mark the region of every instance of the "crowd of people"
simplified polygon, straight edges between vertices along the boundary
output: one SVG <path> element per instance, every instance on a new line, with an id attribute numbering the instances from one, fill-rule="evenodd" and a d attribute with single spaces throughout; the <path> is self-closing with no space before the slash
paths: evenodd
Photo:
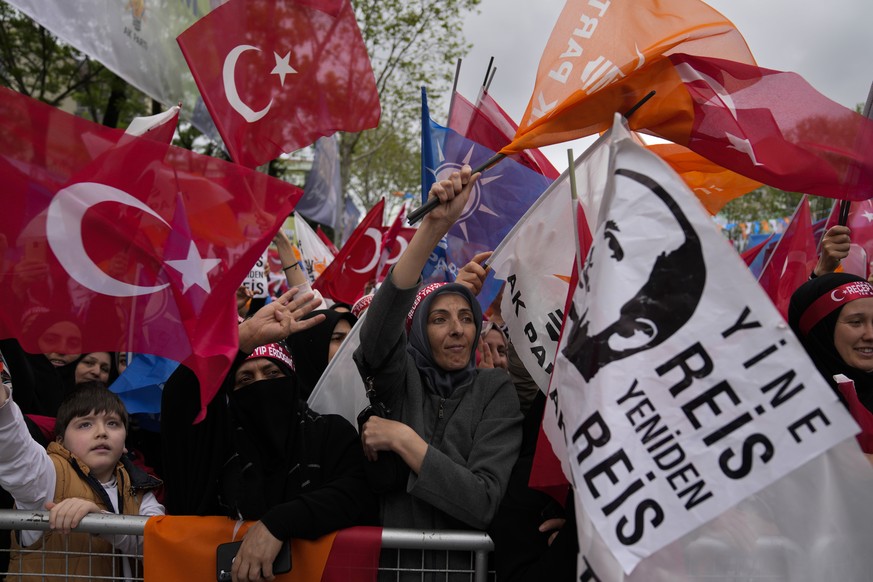
<path id="1" fill-rule="evenodd" d="M 209 404 L 204 420 L 194 423 L 201 406 L 198 378 L 181 365 L 164 385 L 159 431 L 146 430 L 128 414 L 120 399 L 106 388 L 124 370 L 129 354 L 80 353 L 81 338 L 74 323 L 45 312 L 30 324 L 42 330 L 39 354 L 26 353 L 13 338 L 0 344 L 10 374 L 0 388 L 0 484 L 8 496 L 5 507 L 50 511 L 50 532 L 25 532 L 13 536 L 10 574 L 25 575 L 41 567 L 53 572 L 92 572 L 94 561 L 67 557 L 44 561 L 35 554 L 17 555 L 22 548 L 59 548 L 61 535 L 69 534 L 72 548 L 142 553 L 141 537 L 101 535 L 96 546 L 83 533 L 70 533 L 87 514 L 101 512 L 135 515 L 219 515 L 256 522 L 246 533 L 231 569 L 234 581 L 272 579 L 273 563 L 284 543 L 294 538 L 314 539 L 341 528 L 376 524 L 392 528 L 488 530 L 495 542 L 495 566 L 500 580 L 573 580 L 576 566 L 577 541 L 572 496 L 559 501 L 528 486 L 545 399 L 516 356 L 496 302 L 485 317 L 476 297 L 486 275 L 481 256 L 463 268 L 455 283 L 421 286 L 420 274 L 431 252 L 459 217 L 478 176 L 468 166 L 433 185 L 429 196 L 439 199 L 378 291 L 355 306 L 331 305 L 311 290 L 285 236 L 275 239 L 290 290 L 265 305 L 256 304 L 243 289 L 237 296 L 240 350 L 218 394 Z M 864 452 L 873 453 L 873 386 L 868 377 L 873 368 L 873 285 L 858 277 L 833 272 L 848 251 L 849 233 L 843 226 L 828 231 L 819 265 L 791 300 L 790 323 L 817 366 L 865 430 L 860 439 Z M 371 401 L 355 427 L 343 417 L 311 409 L 305 402 L 364 308 L 368 309 L 354 359 Z M 109 556 L 97 568 L 104 574 L 118 570 Z M 831 300 L 838 289 L 843 300 Z"/>

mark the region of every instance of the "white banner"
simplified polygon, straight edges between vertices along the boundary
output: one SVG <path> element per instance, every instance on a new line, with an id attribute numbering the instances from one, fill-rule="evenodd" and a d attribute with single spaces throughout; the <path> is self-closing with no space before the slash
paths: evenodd
<path id="1" fill-rule="evenodd" d="M 301 254 L 300 259 L 305 267 L 305 271 L 310 282 L 313 283 L 318 276 L 322 273 L 333 260 L 333 255 L 324 243 L 302 217 L 296 216 L 294 219 L 294 227 L 296 235 L 298 248 Z"/>
<path id="2" fill-rule="evenodd" d="M 307 404 L 318 414 L 337 414 L 345 418 L 358 430 L 357 417 L 358 413 L 369 405 L 364 383 L 353 359 L 353 355 L 360 343 L 360 331 L 367 311 L 364 311 L 330 362 L 307 400 Z"/>
<path id="3" fill-rule="evenodd" d="M 269 292 L 268 283 L 267 252 L 266 250 L 251 269 L 247 277 L 243 280 L 242 285 L 252 291 L 254 298 L 264 298 L 268 296 Z"/>
<path id="4" fill-rule="evenodd" d="M 497 278 L 507 282 L 502 298 L 501 310 L 517 353 L 534 380 L 543 392 L 547 391 L 558 345 L 576 246 L 572 233 L 575 224 L 568 169 L 543 193 L 498 246 L 488 261 Z M 601 147 L 609 141 L 608 133 L 575 161 L 574 167 L 580 199 L 589 220 L 595 220 L 607 182 L 608 147 Z"/>
<path id="5" fill-rule="evenodd" d="M 577 501 L 624 571 L 630 573 L 638 562 L 707 522 L 854 434 L 858 427 L 817 372 L 793 334 L 685 184 L 661 160 L 635 143 L 616 118 L 610 149 L 609 178 L 591 248 L 565 329 L 551 385 L 572 468 Z"/>
<path id="6" fill-rule="evenodd" d="M 194 82 L 175 39 L 183 31 L 223 0 L 81 0 L 8 0 L 9 4 L 23 12 L 65 42 L 100 62 L 120 77 L 146 94 L 168 106 L 183 100 L 185 109 L 190 113 L 199 96 Z"/>

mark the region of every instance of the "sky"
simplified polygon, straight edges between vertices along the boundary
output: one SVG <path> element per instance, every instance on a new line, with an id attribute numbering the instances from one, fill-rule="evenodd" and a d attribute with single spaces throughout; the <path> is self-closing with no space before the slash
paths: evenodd
<path id="1" fill-rule="evenodd" d="M 760 67 L 799 73 L 822 94 L 843 105 L 852 108 L 866 100 L 873 78 L 873 0 L 830 0 L 823 2 L 807 0 L 709 0 L 709 4 L 732 21 L 744 36 Z M 564 4 L 564 0 L 482 0 L 480 14 L 469 16 L 464 29 L 466 40 L 474 46 L 463 61 L 458 86 L 460 92 L 471 101 L 475 100 L 491 55 L 495 57 L 496 73 L 489 92 L 517 123 L 529 101 L 541 53 Z M 542 149 L 560 172 L 567 167 L 567 143 Z M 577 157 L 592 140 L 581 140 L 571 144 Z"/>

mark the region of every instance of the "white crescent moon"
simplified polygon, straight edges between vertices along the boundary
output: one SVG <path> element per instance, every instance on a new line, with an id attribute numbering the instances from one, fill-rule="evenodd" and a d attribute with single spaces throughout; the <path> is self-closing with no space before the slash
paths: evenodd
<path id="1" fill-rule="evenodd" d="M 49 245 L 61 265 L 73 279 L 88 289 L 101 294 L 118 297 L 131 297 L 151 294 L 169 287 L 169 282 L 156 286 L 140 286 L 126 283 L 109 276 L 92 261 L 84 248 L 81 225 L 85 213 L 93 206 L 102 202 L 112 201 L 136 208 L 153 216 L 169 227 L 171 226 L 150 207 L 124 191 L 102 184 L 87 182 L 81 182 L 67 187 L 59 191 L 52 200 L 47 211 L 46 234 Z"/>
<path id="2" fill-rule="evenodd" d="M 360 270 L 349 267 L 350 270 L 357 273 L 366 273 L 372 271 L 376 266 L 379 259 L 381 243 L 381 233 L 378 229 L 370 227 L 366 230 L 365 235 L 373 239 L 375 246 L 375 251 L 372 259 L 364 268 Z"/>
<path id="3" fill-rule="evenodd" d="M 259 111 L 254 111 L 240 99 L 235 82 L 235 72 L 237 61 L 241 54 L 249 50 L 255 50 L 259 52 L 262 49 L 249 45 L 239 45 L 232 49 L 225 59 L 223 66 L 223 83 L 227 99 L 232 108 L 244 118 L 247 122 L 252 123 L 261 119 L 268 113 L 272 104 L 272 98 L 265 108 Z"/>
<path id="4" fill-rule="evenodd" d="M 399 244 L 400 248 L 396 255 L 392 258 L 387 259 L 384 263 L 388 266 L 395 264 L 399 260 L 400 256 L 404 253 L 408 244 L 407 240 L 401 237 L 398 237 L 394 240 Z"/>

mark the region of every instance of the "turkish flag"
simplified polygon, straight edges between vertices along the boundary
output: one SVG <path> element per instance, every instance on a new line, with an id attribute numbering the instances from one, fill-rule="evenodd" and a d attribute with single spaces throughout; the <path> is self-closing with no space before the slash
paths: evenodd
<path id="1" fill-rule="evenodd" d="M 386 278 L 389 270 L 399 259 L 408 246 L 417 229 L 412 227 L 402 227 L 397 231 L 393 240 L 387 242 L 383 242 L 383 251 L 384 261 L 380 260 L 380 264 L 383 264 L 376 282 L 381 283 Z"/>
<path id="2" fill-rule="evenodd" d="M 349 0 L 316 3 L 311 0 L 230 0 L 199 20 L 177 38 L 206 105 L 234 161 L 253 168 L 277 157 L 282 153 L 297 150 L 339 130 L 353 132 L 375 127 L 380 117 L 379 99 L 369 58 Z"/>
<path id="3" fill-rule="evenodd" d="M 5 89 L 0 89 L 0 177 L 4 186 L 4 210 L 0 215 L 0 305 L 0 337 L 16 337 L 29 353 L 49 353 L 48 339 L 61 333 L 81 337 L 82 351 L 119 351 L 148 353 L 180 361 L 193 370 L 201 381 L 203 407 L 211 400 L 228 370 L 238 346 L 237 321 L 234 293 L 303 192 L 299 188 L 239 166 L 148 139 L 127 136 L 121 142 L 122 132 L 100 126 Z"/>
<path id="4" fill-rule="evenodd" d="M 783 317 L 787 320 L 787 312 L 791 296 L 798 287 L 807 281 L 817 261 L 816 245 L 813 239 L 811 218 L 808 197 L 804 195 L 790 223 L 781 237 L 758 279 L 759 283 L 766 292 Z"/>
<path id="5" fill-rule="evenodd" d="M 316 233 L 319 238 L 325 245 L 334 257 L 338 254 L 339 250 L 337 248 L 334 244 L 322 229 L 320 225 L 317 225 Z"/>
<path id="6" fill-rule="evenodd" d="M 372 208 L 354 231 L 337 256 L 315 281 L 313 287 L 325 296 L 337 301 L 353 304 L 364 294 L 366 286 L 374 280 L 381 252 L 384 203 L 384 198 Z"/>
<path id="7" fill-rule="evenodd" d="M 700 0 L 638 0 L 634 2 L 588 2 L 571 0 L 566 3 L 542 54 L 532 95 L 513 141 L 502 153 L 514 153 L 524 149 L 562 142 L 605 131 L 611 126 L 615 112 L 624 113 L 650 91 L 656 90 L 656 95 L 630 118 L 631 129 L 652 128 L 664 116 L 691 109 L 682 91 L 676 92 L 677 83 L 671 79 L 666 83 L 657 69 L 658 63 L 664 64 L 667 55 L 677 52 L 717 56 L 741 62 L 755 63 L 744 38 L 727 18 Z"/>
<path id="8" fill-rule="evenodd" d="M 873 122 L 819 93 L 797 74 L 765 69 L 756 66 L 719 59 L 676 54 L 669 59 L 693 102 L 693 123 L 685 145 L 712 161 L 750 178 L 787 191 L 858 200 L 869 198 L 873 192 Z"/>
<path id="9" fill-rule="evenodd" d="M 741 257 L 747 266 L 751 267 L 752 263 L 756 260 L 758 256 L 771 242 L 774 235 L 769 235 L 765 240 L 751 248 L 748 249 L 741 253 Z"/>
<path id="10" fill-rule="evenodd" d="M 376 271 L 377 275 L 376 282 L 382 282 L 386 276 L 391 266 L 396 263 L 400 256 L 406 248 L 406 239 L 402 239 L 398 242 L 398 237 L 403 227 L 406 211 L 406 205 L 404 204 L 395 219 L 389 227 L 382 226 L 382 240 L 380 250 L 380 256 Z"/>

